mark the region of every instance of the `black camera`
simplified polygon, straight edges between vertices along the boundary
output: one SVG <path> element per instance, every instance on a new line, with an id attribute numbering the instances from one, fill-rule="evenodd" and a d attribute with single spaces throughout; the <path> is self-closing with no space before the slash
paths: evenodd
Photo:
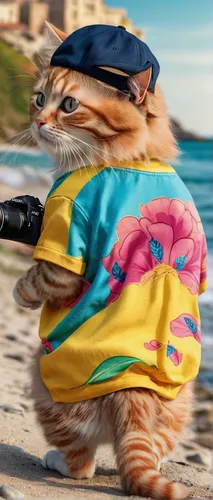
<path id="1" fill-rule="evenodd" d="M 42 220 L 44 212 L 44 208 L 39 199 L 28 195 L 14 197 L 11 200 L 0 203 L 0 239 L 12 240 L 30 245 L 35 246 L 40 236 Z"/>

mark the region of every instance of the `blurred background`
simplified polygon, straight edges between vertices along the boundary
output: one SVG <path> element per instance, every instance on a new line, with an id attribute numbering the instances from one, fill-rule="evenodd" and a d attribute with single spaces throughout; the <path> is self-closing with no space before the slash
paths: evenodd
<path id="1" fill-rule="evenodd" d="M 35 68 L 30 61 L 43 43 L 44 21 L 48 20 L 59 28 L 69 33 L 84 25 L 99 23 L 124 26 L 147 43 L 160 62 L 161 70 L 159 80 L 166 98 L 174 132 L 178 140 L 181 153 L 176 169 L 190 190 L 199 211 L 206 232 L 209 252 L 209 289 L 200 300 L 203 336 L 202 364 L 199 379 L 199 389 L 209 394 L 213 387 L 213 280 L 213 198 L 212 194 L 213 180 L 212 146 L 213 126 L 212 108 L 213 102 L 212 57 L 213 7 L 212 0 L 155 0 L 149 1 L 139 0 L 0 0 L 0 190 L 0 200 L 2 201 L 14 195 L 27 193 L 37 195 L 43 202 L 51 182 L 51 160 L 26 141 L 24 135 L 17 135 L 29 126 L 28 102 L 35 79 Z M 22 272 L 23 267 L 31 262 L 29 248 L 13 243 L 6 242 L 0 239 L 0 271 L 8 277 L 8 286 L 3 290 L 11 302 L 11 281 Z M 212 438 L 206 437 L 206 442 L 212 442 Z M 2 318 L 6 314 L 5 310 L 1 310 Z M 11 315 L 15 314 L 11 304 Z"/>

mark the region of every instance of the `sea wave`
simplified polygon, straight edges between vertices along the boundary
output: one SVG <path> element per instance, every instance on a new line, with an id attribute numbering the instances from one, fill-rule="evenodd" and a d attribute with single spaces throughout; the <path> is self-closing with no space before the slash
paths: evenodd
<path id="1" fill-rule="evenodd" d="M 212 307 L 213 301 L 213 254 L 211 253 L 209 253 L 208 258 L 208 264 L 207 275 L 208 287 L 205 293 L 202 294 L 199 298 L 199 303 L 202 305 L 209 305 L 209 303 Z M 213 307 L 212 309 L 212 316 L 213 314 Z"/>
<path id="2" fill-rule="evenodd" d="M 0 151 L 1 155 L 3 152 L 5 155 L 9 152 L 20 153 L 26 153 L 32 155 L 41 156 L 42 154 L 42 153 L 38 147 L 16 146 L 18 145 L 14 144 L 7 144 L 3 143 L 5 144 L 0 144 Z M 0 158 L 1 160 L 1 156 L 0 154 Z"/>
<path id="3" fill-rule="evenodd" d="M 31 185 L 42 184 L 45 186 L 50 187 L 52 183 L 52 176 L 47 170 L 43 169 L 36 169 L 27 164 L 22 166 L 17 169 L 12 169 L 10 166 L 0 165 L 0 182 L 14 188 L 23 189 L 26 184 L 29 188 Z"/>

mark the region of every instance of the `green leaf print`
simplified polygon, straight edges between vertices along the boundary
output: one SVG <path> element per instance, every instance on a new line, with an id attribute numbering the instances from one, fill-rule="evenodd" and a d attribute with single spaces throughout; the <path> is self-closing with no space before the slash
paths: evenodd
<path id="1" fill-rule="evenodd" d="M 132 364 L 137 363 L 143 364 L 152 368 L 158 368 L 154 365 L 150 365 L 146 363 L 140 359 L 132 357 L 122 356 L 115 356 L 104 361 L 97 367 L 87 381 L 82 385 L 86 385 L 98 383 L 105 382 L 118 375 L 122 372 L 128 369 Z"/>

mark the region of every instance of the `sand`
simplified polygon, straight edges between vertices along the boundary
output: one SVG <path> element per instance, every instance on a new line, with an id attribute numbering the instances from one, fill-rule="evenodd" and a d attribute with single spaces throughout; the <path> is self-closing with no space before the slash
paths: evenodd
<path id="1" fill-rule="evenodd" d="M 30 378 L 28 369 L 31 357 L 38 344 L 38 337 L 37 333 L 39 316 L 39 311 L 30 311 L 22 309 L 13 302 L 12 290 L 18 275 L 30 265 L 30 258 L 26 256 L 19 256 L 13 252 L 18 249 L 16 244 L 8 244 L 6 249 L 0 249 L 0 345 L 0 447 L 0 485 L 5 484 L 12 486 L 24 494 L 25 499 L 55 498 L 72 499 L 121 499 L 126 498 L 121 490 L 115 464 L 115 459 L 110 447 L 101 448 L 98 453 L 97 462 L 97 470 L 94 478 L 90 480 L 82 480 L 74 481 L 42 468 L 40 461 L 48 447 L 41 430 L 36 423 L 32 402 L 28 397 L 28 389 L 30 382 Z M 163 473 L 172 480 L 181 481 L 189 487 L 190 496 L 200 498 L 213 498 L 213 475 L 210 471 L 211 465 L 211 450 L 198 445 L 196 441 L 198 435 L 191 428 L 168 462 L 162 466 Z M 208 401 L 203 403 L 210 409 L 212 402 Z M 200 462 L 194 464 L 192 460 Z M 11 252 L 8 253 L 8 246 Z"/>

